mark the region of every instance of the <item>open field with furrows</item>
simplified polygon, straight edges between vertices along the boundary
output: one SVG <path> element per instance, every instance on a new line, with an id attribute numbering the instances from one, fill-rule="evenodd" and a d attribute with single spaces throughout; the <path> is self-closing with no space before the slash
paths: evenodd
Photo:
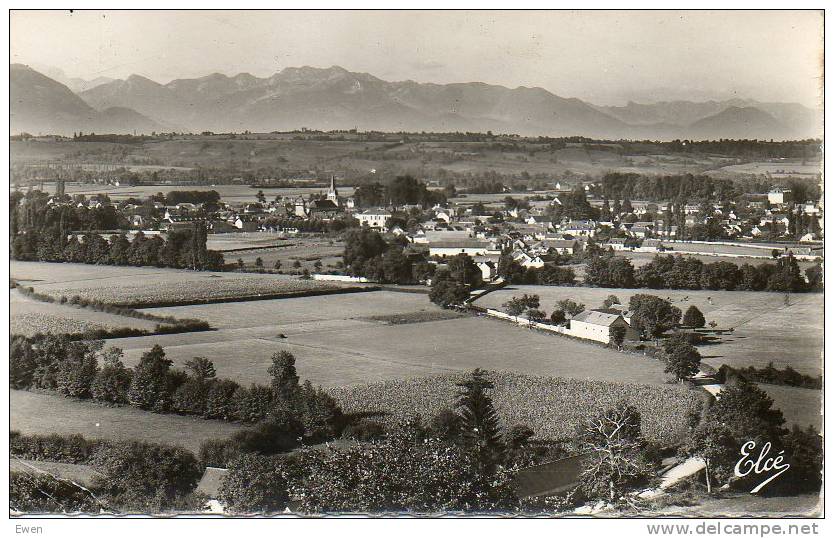
<path id="1" fill-rule="evenodd" d="M 591 414 L 623 402 L 634 405 L 641 414 L 642 430 L 646 438 L 663 443 L 673 443 L 687 431 L 687 417 L 690 412 L 697 412 L 706 401 L 703 392 L 681 385 L 660 386 L 567 379 L 492 371 L 488 376 L 495 386 L 491 394 L 503 427 L 507 428 L 521 423 L 532 428 L 538 439 L 571 439 Z M 373 414 L 375 419 L 391 424 L 418 414 L 427 422 L 442 409 L 454 407 L 458 387 L 454 384 L 466 378 L 465 374 L 457 373 L 336 388 L 329 391 L 346 411 Z"/>
<path id="2" fill-rule="evenodd" d="M 96 270 L 100 267 L 80 264 L 63 264 L 14 261 L 11 268 L 11 277 L 41 293 L 46 293 L 57 298 L 61 296 L 94 299 L 111 304 L 135 306 L 200 302 L 229 299 L 240 300 L 266 295 L 337 291 L 350 287 L 339 283 L 303 280 L 285 275 L 221 272 L 199 272 L 183 270 L 136 267 L 104 267 L 100 273 Z"/>
<path id="3" fill-rule="evenodd" d="M 281 261 L 280 271 L 284 273 L 299 273 L 306 269 L 312 273 L 321 271 L 315 269 L 315 264 L 318 260 L 322 265 L 321 272 L 337 269 L 337 263 L 342 261 L 342 255 L 344 251 L 344 243 L 337 239 L 320 236 L 305 236 L 275 239 L 270 242 L 265 238 L 256 239 L 260 244 L 253 242 L 251 250 L 236 250 L 224 254 L 227 263 L 236 263 L 239 259 L 243 261 L 248 270 L 254 269 L 257 258 L 261 258 L 265 270 L 273 270 L 276 261 Z M 245 248 L 246 241 L 237 241 L 229 237 L 229 245 L 241 245 L 227 248 Z M 210 249 L 224 246 L 222 242 L 213 243 L 217 246 L 212 246 L 212 235 L 209 239 Z M 301 267 L 293 267 L 297 260 Z"/>
<path id="4" fill-rule="evenodd" d="M 156 326 L 155 322 L 86 309 L 52 303 L 40 302 L 23 295 L 17 290 L 10 290 L 10 334 L 21 334 L 27 336 L 32 336 L 38 333 L 64 333 L 75 334 L 97 329 L 116 329 L 125 327 L 153 331 Z"/>
<path id="5" fill-rule="evenodd" d="M 10 429 L 25 434 L 41 434 L 56 433 L 64 435 L 79 434 L 87 438 L 119 441 L 135 440 L 179 446 L 198 453 L 201 442 L 211 439 L 224 439 L 246 428 L 238 424 L 185 416 L 156 414 L 129 407 L 109 407 L 95 402 L 70 399 L 54 394 L 46 394 L 10 389 Z"/>
<path id="6" fill-rule="evenodd" d="M 232 378 L 244 383 L 267 381 L 271 355 L 284 349 L 296 355 L 299 376 L 325 386 L 338 386 L 481 368 L 508 370 L 531 374 L 663 385 L 666 379 L 661 362 L 641 356 L 622 354 L 600 346 L 536 332 L 491 319 L 476 317 L 427 321 L 433 312 L 443 312 L 423 295 L 378 291 L 366 293 L 253 302 L 190 306 L 147 310 L 152 313 L 205 319 L 219 330 L 206 332 L 111 340 L 112 344 L 124 348 L 126 365 L 136 364 L 141 354 L 159 343 L 178 367 L 193 356 L 204 356 L 214 361 L 219 376 Z M 372 316 L 393 315 L 393 319 L 374 320 Z M 413 323 L 395 323 L 398 315 Z"/>
<path id="7" fill-rule="evenodd" d="M 778 369 L 789 365 L 803 373 L 818 375 L 822 367 L 821 355 L 823 347 L 823 295 L 815 293 L 788 295 L 783 293 L 742 291 L 618 289 L 578 287 L 530 286 L 510 286 L 487 295 L 475 303 L 483 307 L 498 308 L 513 296 L 532 293 L 540 295 L 542 308 L 550 314 L 559 300 L 570 299 L 585 304 L 587 308 L 600 308 L 607 295 L 615 295 L 626 305 L 633 294 L 645 293 L 671 299 L 674 305 L 684 312 L 691 305 L 698 307 L 704 314 L 707 321 L 715 321 L 720 329 L 735 328 L 734 332 L 721 336 L 719 343 L 702 346 L 700 350 L 706 363 L 716 367 L 726 364 L 735 367 L 754 366 L 763 367 L 772 361 Z"/>

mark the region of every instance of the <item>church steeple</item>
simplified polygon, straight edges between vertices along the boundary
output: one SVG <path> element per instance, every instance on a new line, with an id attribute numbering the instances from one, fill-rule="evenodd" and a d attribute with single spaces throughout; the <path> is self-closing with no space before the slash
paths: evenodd
<path id="1" fill-rule="evenodd" d="M 332 200 L 336 205 L 339 205 L 338 192 L 335 183 L 335 175 L 331 175 L 330 187 L 328 191 L 327 198 L 328 200 Z"/>

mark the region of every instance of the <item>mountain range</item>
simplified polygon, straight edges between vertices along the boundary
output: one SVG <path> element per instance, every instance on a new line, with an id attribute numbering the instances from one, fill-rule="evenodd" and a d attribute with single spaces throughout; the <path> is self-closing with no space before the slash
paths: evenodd
<path id="1" fill-rule="evenodd" d="M 478 82 L 446 84 L 386 81 L 365 73 L 355 73 L 336 66 L 328 68 L 290 67 L 263 79 L 244 72 L 232 77 L 217 73 L 198 78 L 173 80 L 165 85 L 135 74 L 123 80 L 102 78 L 92 81 L 70 79 L 58 71 L 54 73 L 63 83 L 24 65 L 11 65 L 11 132 L 66 134 L 79 131 L 123 133 L 161 131 L 267 132 L 291 130 L 303 127 L 326 130 L 349 129 L 391 131 L 472 131 L 551 136 L 581 136 L 604 138 L 670 139 L 675 138 L 704 139 L 733 138 L 785 139 L 822 137 L 821 113 L 794 103 L 765 103 L 741 99 L 701 102 L 680 101 L 649 104 L 630 103 L 623 107 L 597 106 L 575 98 L 563 98 L 541 88 L 510 88 Z"/>

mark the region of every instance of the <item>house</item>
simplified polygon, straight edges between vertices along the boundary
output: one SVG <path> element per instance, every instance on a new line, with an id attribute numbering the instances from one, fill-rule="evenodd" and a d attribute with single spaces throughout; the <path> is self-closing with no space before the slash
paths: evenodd
<path id="1" fill-rule="evenodd" d="M 490 281 L 494 279 L 498 276 L 497 270 L 498 270 L 498 256 L 476 256 L 472 259 L 481 271 L 483 281 Z"/>
<path id="2" fill-rule="evenodd" d="M 369 209 L 355 215 L 355 216 L 359 221 L 361 226 L 367 226 L 366 225 L 372 229 L 383 230 L 387 227 L 387 222 L 392 216 L 391 212 L 381 209 Z"/>
<path id="3" fill-rule="evenodd" d="M 555 240 L 547 240 L 542 242 L 550 252 L 551 248 L 555 252 L 562 255 L 574 255 L 579 249 L 579 244 L 576 240 L 559 239 Z"/>
<path id="4" fill-rule="evenodd" d="M 594 237 L 596 230 L 596 224 L 592 221 L 571 221 L 561 227 L 561 232 L 575 236 L 583 236 Z"/>
<path id="5" fill-rule="evenodd" d="M 259 223 L 256 217 L 249 215 L 240 215 L 234 222 L 234 226 L 239 230 L 247 232 L 257 231 L 259 228 Z"/>
<path id="6" fill-rule="evenodd" d="M 606 344 L 611 342 L 613 331 L 618 327 L 625 329 L 625 336 L 624 340 L 631 341 L 639 340 L 639 333 L 628 324 L 620 313 L 614 310 L 595 309 L 582 312 L 570 320 L 570 328 L 568 334 L 577 337 L 597 341 Z"/>
<path id="7" fill-rule="evenodd" d="M 767 198 L 769 203 L 775 205 L 779 205 L 788 203 L 792 201 L 792 194 L 790 189 L 784 189 L 776 187 L 771 189 L 768 193 Z"/>
<path id="8" fill-rule="evenodd" d="M 633 247 L 626 246 L 626 238 L 611 238 L 603 246 L 608 247 L 615 251 L 629 250 Z"/>
<path id="9" fill-rule="evenodd" d="M 460 254 L 466 254 L 470 256 L 478 256 L 490 254 L 500 254 L 499 250 L 495 249 L 491 243 L 473 240 L 468 240 L 435 241 L 429 244 L 429 256 L 438 256 L 442 257 L 449 256 L 454 256 Z"/>

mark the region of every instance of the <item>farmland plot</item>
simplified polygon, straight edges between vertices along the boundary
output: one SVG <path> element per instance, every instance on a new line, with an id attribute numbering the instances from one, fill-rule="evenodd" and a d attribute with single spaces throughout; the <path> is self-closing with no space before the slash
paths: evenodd
<path id="1" fill-rule="evenodd" d="M 82 298 L 98 300 L 110 304 L 125 305 L 137 307 L 159 304 L 171 304 L 230 299 L 241 300 L 267 295 L 284 294 L 301 294 L 313 291 L 336 291 L 350 287 L 339 283 L 304 280 L 284 275 L 275 275 L 244 273 L 209 272 L 150 268 L 85 266 L 79 269 L 76 264 L 52 264 L 33 262 L 12 262 L 11 276 L 24 284 L 34 287 L 36 291 L 57 297 L 64 296 L 68 298 L 77 295 Z M 101 268 L 100 275 L 94 270 Z"/>
<path id="2" fill-rule="evenodd" d="M 297 358 L 296 366 L 301 377 L 325 386 L 337 386 L 480 368 L 511 370 L 530 374 L 663 385 L 667 379 L 662 362 L 639 355 L 623 354 L 603 347 L 553 335 L 544 334 L 491 319 L 472 317 L 415 323 L 395 324 L 367 319 L 368 312 L 408 312 L 399 302 L 411 306 L 413 312 L 432 309 L 425 296 L 387 292 L 361 294 L 157 309 L 149 310 L 156 314 L 194 317 L 209 321 L 220 330 L 197 333 L 119 339 L 113 343 L 125 349 L 126 364 L 134 365 L 142 354 L 158 342 L 178 367 L 195 356 L 204 356 L 214 361 L 219 377 L 229 377 L 243 383 L 266 382 L 271 354 L 284 350 L 292 352 Z"/>
<path id="3" fill-rule="evenodd" d="M 118 441 L 138 440 L 146 442 L 179 446 L 197 453 L 202 442 L 211 439 L 224 439 L 247 428 L 238 424 L 185 416 L 156 414 L 130 407 L 109 407 L 95 402 L 70 399 L 54 394 L 46 394 L 10 389 L 10 428 L 26 435 L 55 433 L 63 435 L 78 434 L 88 438 Z"/>
<path id="4" fill-rule="evenodd" d="M 17 290 L 11 290 L 10 297 L 10 334 L 21 334 L 27 336 L 32 336 L 38 333 L 69 334 L 76 334 L 98 329 L 107 329 L 130 328 L 152 331 L 157 327 L 155 322 L 86 309 L 76 308 L 66 305 L 36 301 L 23 295 Z"/>
<path id="5" fill-rule="evenodd" d="M 530 426 L 539 439 L 571 439 L 589 415 L 623 401 L 635 406 L 641 414 L 643 433 L 649 440 L 672 443 L 687 430 L 687 413 L 699 411 L 705 396 L 699 391 L 679 385 L 660 386 L 573 380 L 504 372 L 490 372 L 488 376 L 495 386 L 491 394 L 504 429 L 520 423 Z M 419 413 L 427 422 L 442 409 L 453 407 L 458 389 L 455 384 L 467 376 L 460 374 L 448 374 L 338 388 L 329 391 L 346 411 L 378 413 L 374 418 L 391 424 Z"/>
<path id="6" fill-rule="evenodd" d="M 702 346 L 700 350 L 706 363 L 718 368 L 724 363 L 734 367 L 754 366 L 763 367 L 772 361 L 778 369 L 789 365 L 803 373 L 815 375 L 821 374 L 823 339 L 823 296 L 819 294 L 789 294 L 770 292 L 744 292 L 740 291 L 620 289 L 576 287 L 534 286 L 510 286 L 489 294 L 476 302 L 479 306 L 500 309 L 502 304 L 514 296 L 524 293 L 540 295 L 543 309 L 550 313 L 560 299 L 571 299 L 585 304 L 587 308 L 599 308 L 607 295 L 615 295 L 626 305 L 633 294 L 646 293 L 671 299 L 674 306 L 684 311 L 693 304 L 703 312 L 708 322 L 715 321 L 720 329 L 734 328 L 734 332 L 723 335 L 718 343 Z"/>

